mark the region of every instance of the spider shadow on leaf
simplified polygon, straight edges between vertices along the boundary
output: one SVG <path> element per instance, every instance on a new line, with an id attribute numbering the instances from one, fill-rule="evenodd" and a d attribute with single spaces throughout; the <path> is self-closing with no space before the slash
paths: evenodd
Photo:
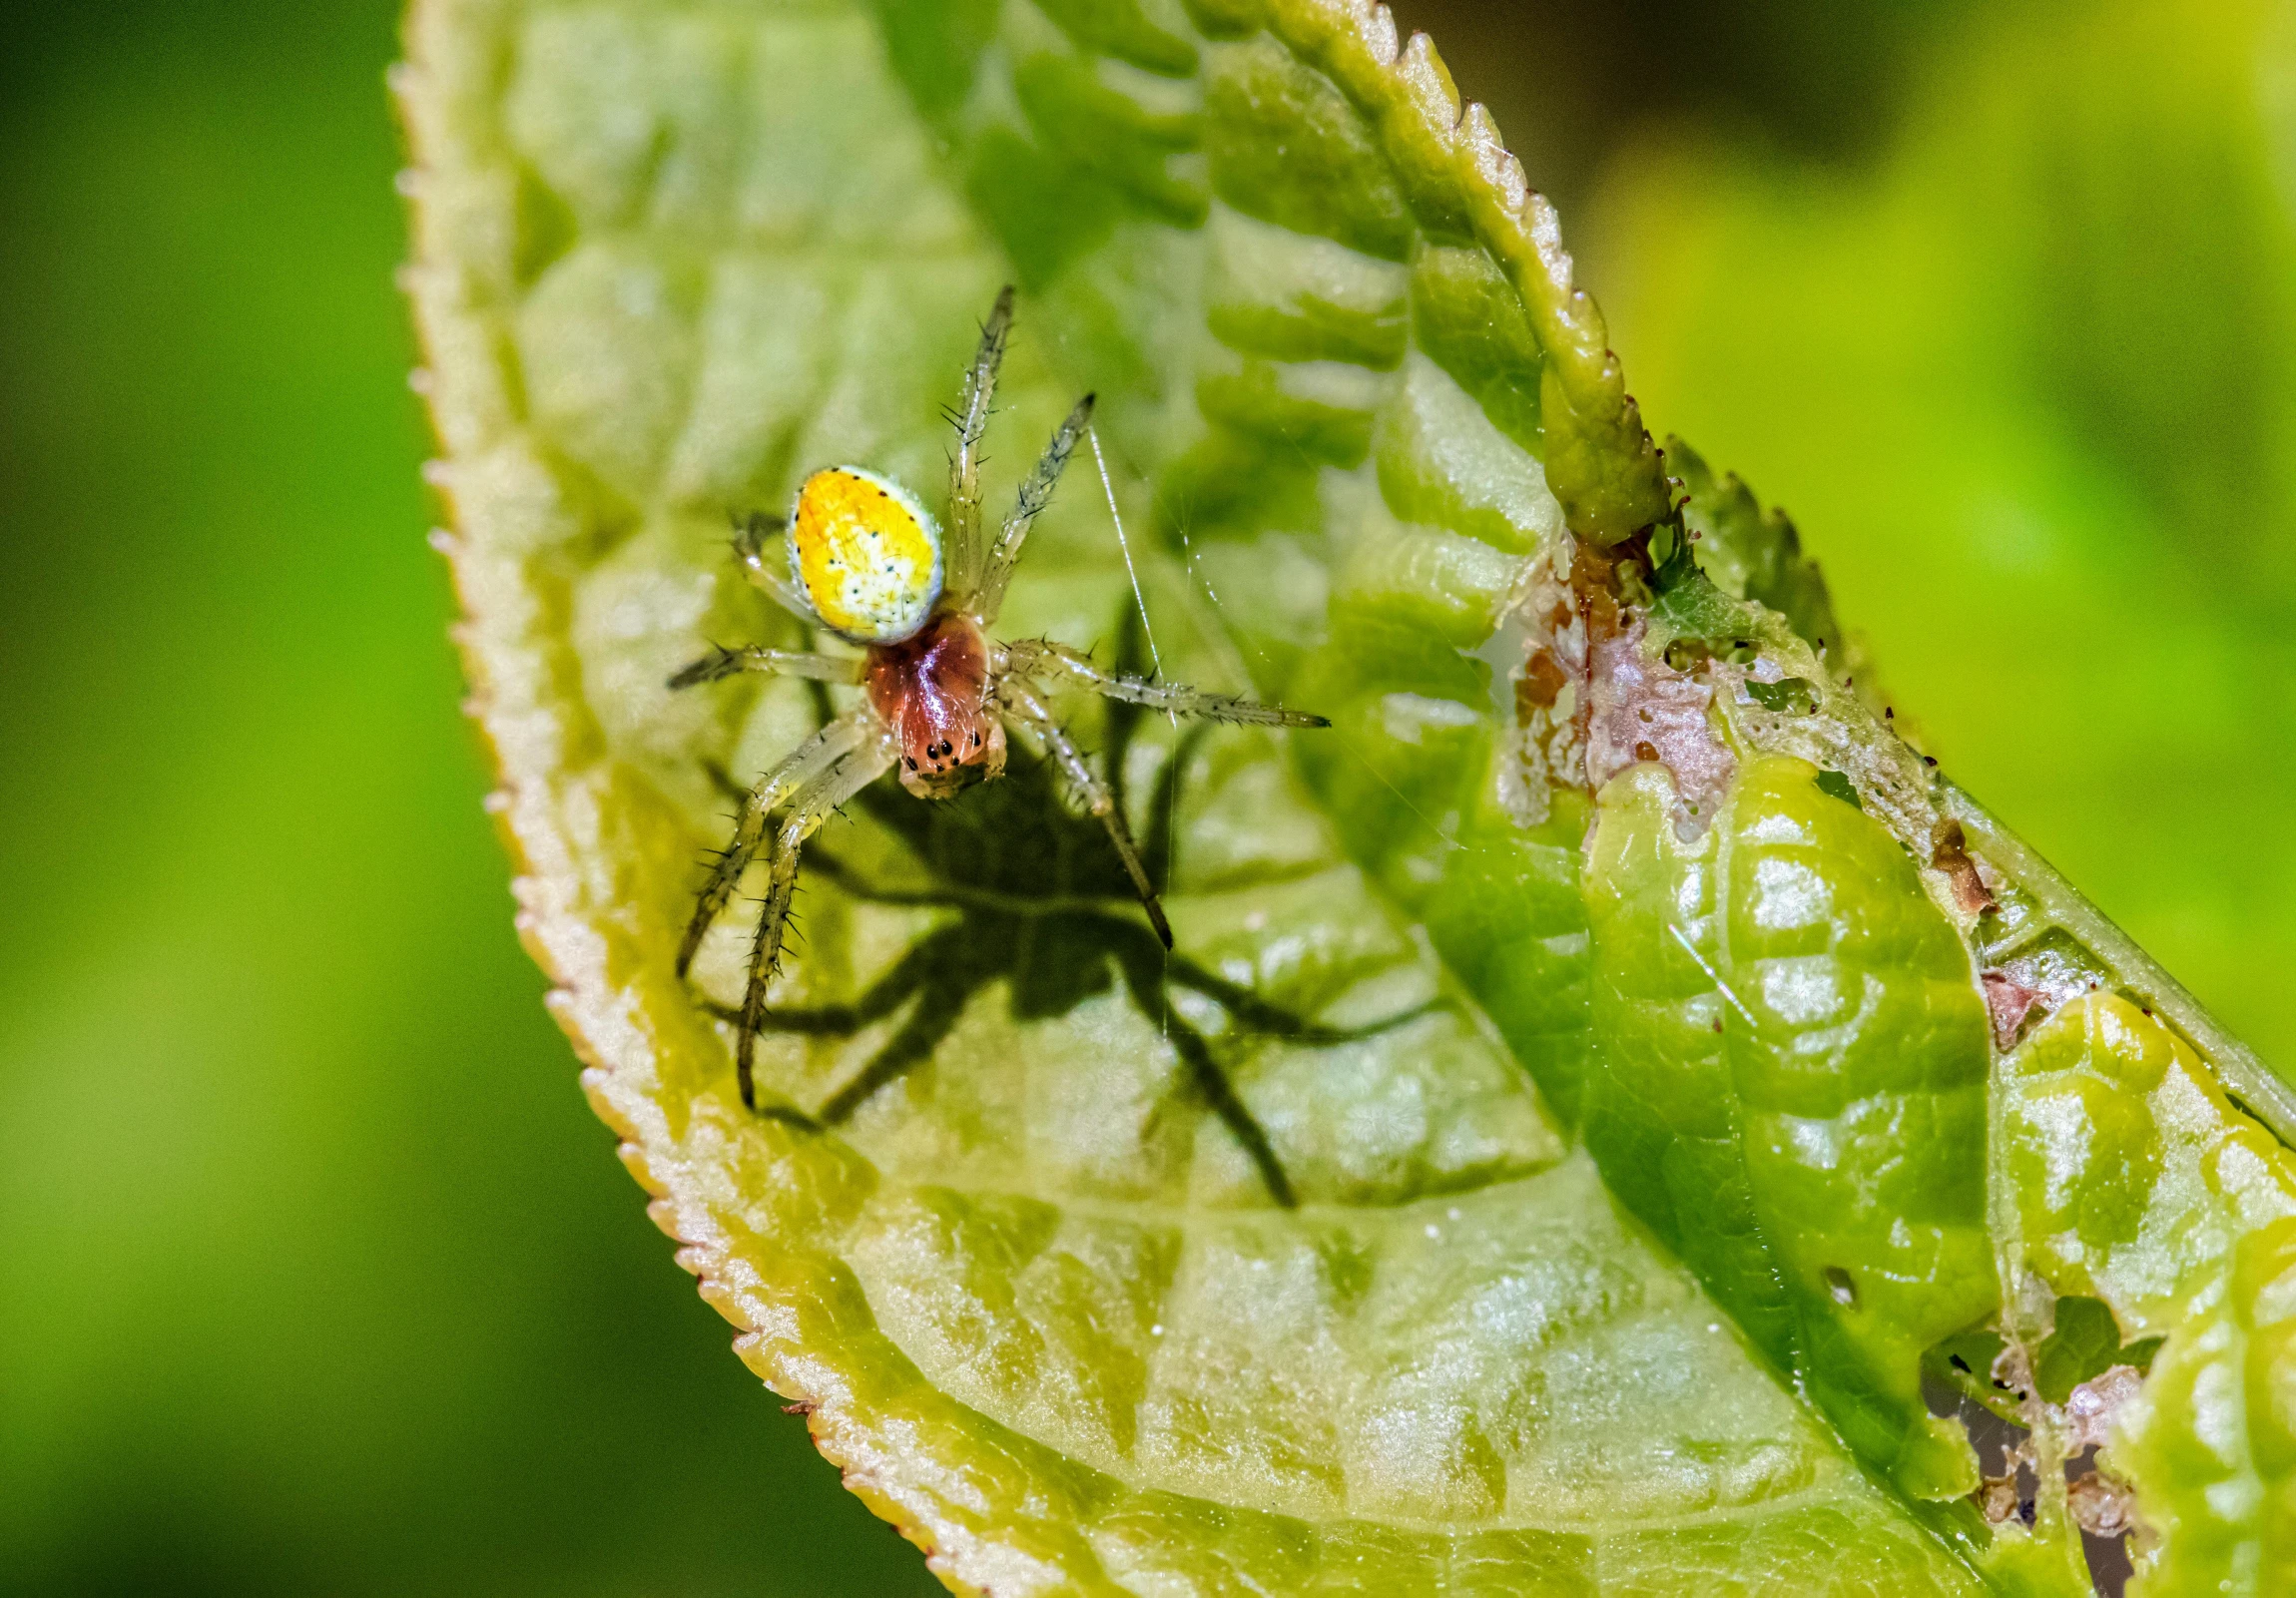
<path id="1" fill-rule="evenodd" d="M 1002 979 L 1017 1021 L 1056 1019 L 1120 984 L 1140 1013 L 1159 1023 L 1196 1097 L 1236 1137 L 1276 1204 L 1293 1207 L 1297 1193 L 1266 1133 L 1242 1101 L 1208 1038 L 1172 1002 L 1175 988 L 1211 1000 L 1233 1020 L 1236 1035 L 1329 1046 L 1374 1037 L 1440 1007 L 1433 1000 L 1361 1027 L 1335 1027 L 1312 1021 L 1164 945 L 1139 915 L 1134 890 L 1100 823 L 1063 802 L 1052 764 L 1016 748 L 1003 781 L 974 787 L 952 801 L 921 803 L 885 783 L 864 790 L 854 802 L 903 842 L 923 866 L 930 885 L 908 889 L 875 882 L 817 844 L 806 869 L 862 902 L 953 909 L 957 918 L 924 936 L 857 998 L 843 1005 L 768 1007 L 767 1027 L 804 1036 L 846 1037 L 904 1012 L 891 1037 L 808 1119 L 788 1109 L 775 1112 L 784 1121 L 826 1129 L 849 1119 L 868 1098 L 931 1058 L 977 992 Z M 1168 887 L 1175 840 L 1171 834 L 1181 777 L 1209 728 L 1184 732 L 1157 780 L 1141 853 L 1153 881 Z M 1147 712 L 1128 704 L 1108 706 L 1105 768 L 1121 804 L 1125 757 Z M 719 1017 L 738 1021 L 738 1008 L 712 1004 Z"/>

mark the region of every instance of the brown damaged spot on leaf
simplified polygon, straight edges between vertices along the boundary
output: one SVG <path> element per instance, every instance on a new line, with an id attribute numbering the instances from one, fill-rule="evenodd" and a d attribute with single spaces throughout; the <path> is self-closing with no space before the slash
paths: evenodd
<path id="1" fill-rule="evenodd" d="M 1645 647 L 1647 620 L 1627 595 L 1640 590 L 1634 545 L 1619 558 L 1581 546 L 1571 552 L 1566 576 L 1542 562 L 1525 609 L 1531 637 L 1514 689 L 1526 756 L 1535 756 L 1547 780 L 1595 791 L 1637 762 L 1662 764 L 1674 777 L 1677 826 L 1687 836 L 1704 827 L 1735 775 L 1737 762 L 1714 728 L 1710 710 L 1715 689 L 1702 661 L 1687 671 L 1654 658 Z"/>
<path id="2" fill-rule="evenodd" d="M 1983 879 L 1976 861 L 1969 852 L 1965 830 L 1960 820 L 1949 817 L 1939 822 L 1933 834 L 1932 866 L 1949 877 L 1956 904 L 1965 917 L 1975 918 L 1998 908 L 1996 897 Z"/>
<path id="3" fill-rule="evenodd" d="M 1984 993 L 1990 1012 L 1997 1049 L 2006 1053 L 2012 1047 L 2036 1008 L 2044 1007 L 2045 994 L 2025 985 L 2005 970 L 1989 969 L 1983 972 Z"/>
<path id="4" fill-rule="evenodd" d="M 2143 1378 L 2139 1371 L 2128 1364 L 2117 1364 L 2072 1388 L 2064 1405 L 2067 1450 L 2075 1452 L 2085 1447 L 2106 1445 L 2111 1428 L 2122 1409 L 2140 1394 Z"/>
<path id="5" fill-rule="evenodd" d="M 1538 645 L 1531 650 L 1517 684 L 1518 710 L 1524 713 L 1523 720 L 1528 721 L 1527 712 L 1550 711 L 1557 705 L 1562 689 L 1570 683 L 1570 676 L 1557 661 L 1552 649 Z"/>
<path id="6" fill-rule="evenodd" d="M 2012 1339 L 2006 1343 L 1993 1362 L 1989 1375 L 1997 1389 L 2022 1399 L 2031 1392 L 2033 1383 L 2030 1358 L 2025 1348 Z"/>
<path id="7" fill-rule="evenodd" d="M 1643 648 L 1644 622 L 1629 613 L 1610 638 L 1591 633 L 1586 782 L 1594 792 L 1637 761 L 1666 765 L 1674 778 L 1678 800 L 1687 813 L 1677 813 L 1677 826 L 1701 827 L 1711 817 L 1735 774 L 1736 761 L 1716 735 L 1709 716 L 1713 685 L 1647 657 Z"/>
<path id="8" fill-rule="evenodd" d="M 2065 1451 L 2068 1457 L 2106 1445 L 2121 1412 L 2140 1395 L 2143 1376 L 2133 1365 L 2117 1364 L 2072 1388 L 2063 1407 Z M 2135 1490 L 2126 1482 L 2100 1469 L 2091 1458 L 2084 1469 L 2068 1470 L 2067 1513 L 2087 1536 L 2109 1541 L 2129 1534 L 2137 1525 Z"/>
<path id="9" fill-rule="evenodd" d="M 2066 1490 L 2068 1513 L 2083 1532 L 2092 1537 L 2113 1540 L 2126 1534 L 2135 1527 L 2135 1508 L 2132 1491 L 2124 1484 L 2093 1469 L 2068 1482 Z"/>
<path id="10" fill-rule="evenodd" d="M 2020 1512 L 2020 1500 L 2015 1476 L 2011 1475 L 1986 1478 L 1976 1496 L 1980 1507 L 1989 1524 L 2000 1525 Z"/>
<path id="11" fill-rule="evenodd" d="M 1995 1418 L 1992 1423 L 1992 1448 L 1973 1431 L 1972 1441 L 1988 1468 L 1971 1498 L 1991 1525 L 2000 1525 L 2013 1518 L 2025 1526 L 2035 1523 L 2039 1478 L 2032 1436 L 2026 1428 Z"/>

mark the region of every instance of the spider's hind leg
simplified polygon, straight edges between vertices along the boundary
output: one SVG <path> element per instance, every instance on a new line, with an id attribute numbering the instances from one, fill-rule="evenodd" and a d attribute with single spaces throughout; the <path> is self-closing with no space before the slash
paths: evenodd
<path id="1" fill-rule="evenodd" d="M 1058 767 L 1108 832 L 1158 938 L 1168 951 L 1175 945 L 1172 932 L 1155 887 L 1110 785 L 1087 761 L 1052 716 L 1042 699 L 1026 685 L 1009 681 L 999 690 L 1002 701 L 1026 729 L 1041 739 Z"/>
<path id="2" fill-rule="evenodd" d="M 737 562 L 747 579 L 798 619 L 810 625 L 818 625 L 818 618 L 801 589 L 789 577 L 787 560 L 769 552 L 773 542 L 789 528 L 787 517 L 761 512 L 732 515 L 734 529 L 733 550 Z"/>
<path id="3" fill-rule="evenodd" d="M 854 686 L 861 683 L 866 665 L 865 657 L 786 651 L 754 646 L 734 649 L 717 646 L 709 654 L 687 665 L 668 680 L 667 687 L 676 691 L 744 674 L 779 675 Z"/>
<path id="4" fill-rule="evenodd" d="M 784 944 L 803 844 L 848 800 L 894 766 L 894 741 L 879 725 L 877 736 L 818 773 L 797 791 L 777 835 L 768 890 L 753 944 L 737 1042 L 737 1074 L 743 1105 L 755 1110 L 754 1063 L 757 1037 L 764 1024 L 768 990 Z"/>

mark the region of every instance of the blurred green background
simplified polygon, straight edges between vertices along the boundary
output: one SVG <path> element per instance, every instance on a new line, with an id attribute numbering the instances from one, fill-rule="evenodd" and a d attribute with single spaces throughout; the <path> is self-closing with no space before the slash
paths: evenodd
<path id="1" fill-rule="evenodd" d="M 520 950 L 444 628 L 404 317 L 389 277 L 404 249 L 380 73 L 395 52 L 390 4 L 184 0 L 90 8 L 38 0 L 16 15 L 0 74 L 0 1591 L 32 1593 L 891 1593 L 929 1590 L 918 1559 L 862 1511 L 726 1347 L 585 1107 Z M 2276 1063 L 2296 1063 L 2296 764 L 2289 620 L 2296 576 L 2296 37 L 2288 3 L 1988 6 L 1941 0 L 1863 9 L 1815 0 L 1405 0 L 1557 201 L 1653 426 L 1680 429 L 1796 514 L 1929 746 Z"/>

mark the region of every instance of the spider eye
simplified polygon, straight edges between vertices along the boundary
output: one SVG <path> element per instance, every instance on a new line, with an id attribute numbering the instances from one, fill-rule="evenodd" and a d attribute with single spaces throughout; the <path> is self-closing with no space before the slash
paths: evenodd
<path id="1" fill-rule="evenodd" d="M 930 616 L 943 587 L 942 537 L 938 526 L 911 494 L 890 479 L 856 466 L 840 466 L 816 472 L 800 487 L 788 526 L 792 563 L 816 612 L 829 627 L 855 643 L 894 644 L 913 635 Z"/>

